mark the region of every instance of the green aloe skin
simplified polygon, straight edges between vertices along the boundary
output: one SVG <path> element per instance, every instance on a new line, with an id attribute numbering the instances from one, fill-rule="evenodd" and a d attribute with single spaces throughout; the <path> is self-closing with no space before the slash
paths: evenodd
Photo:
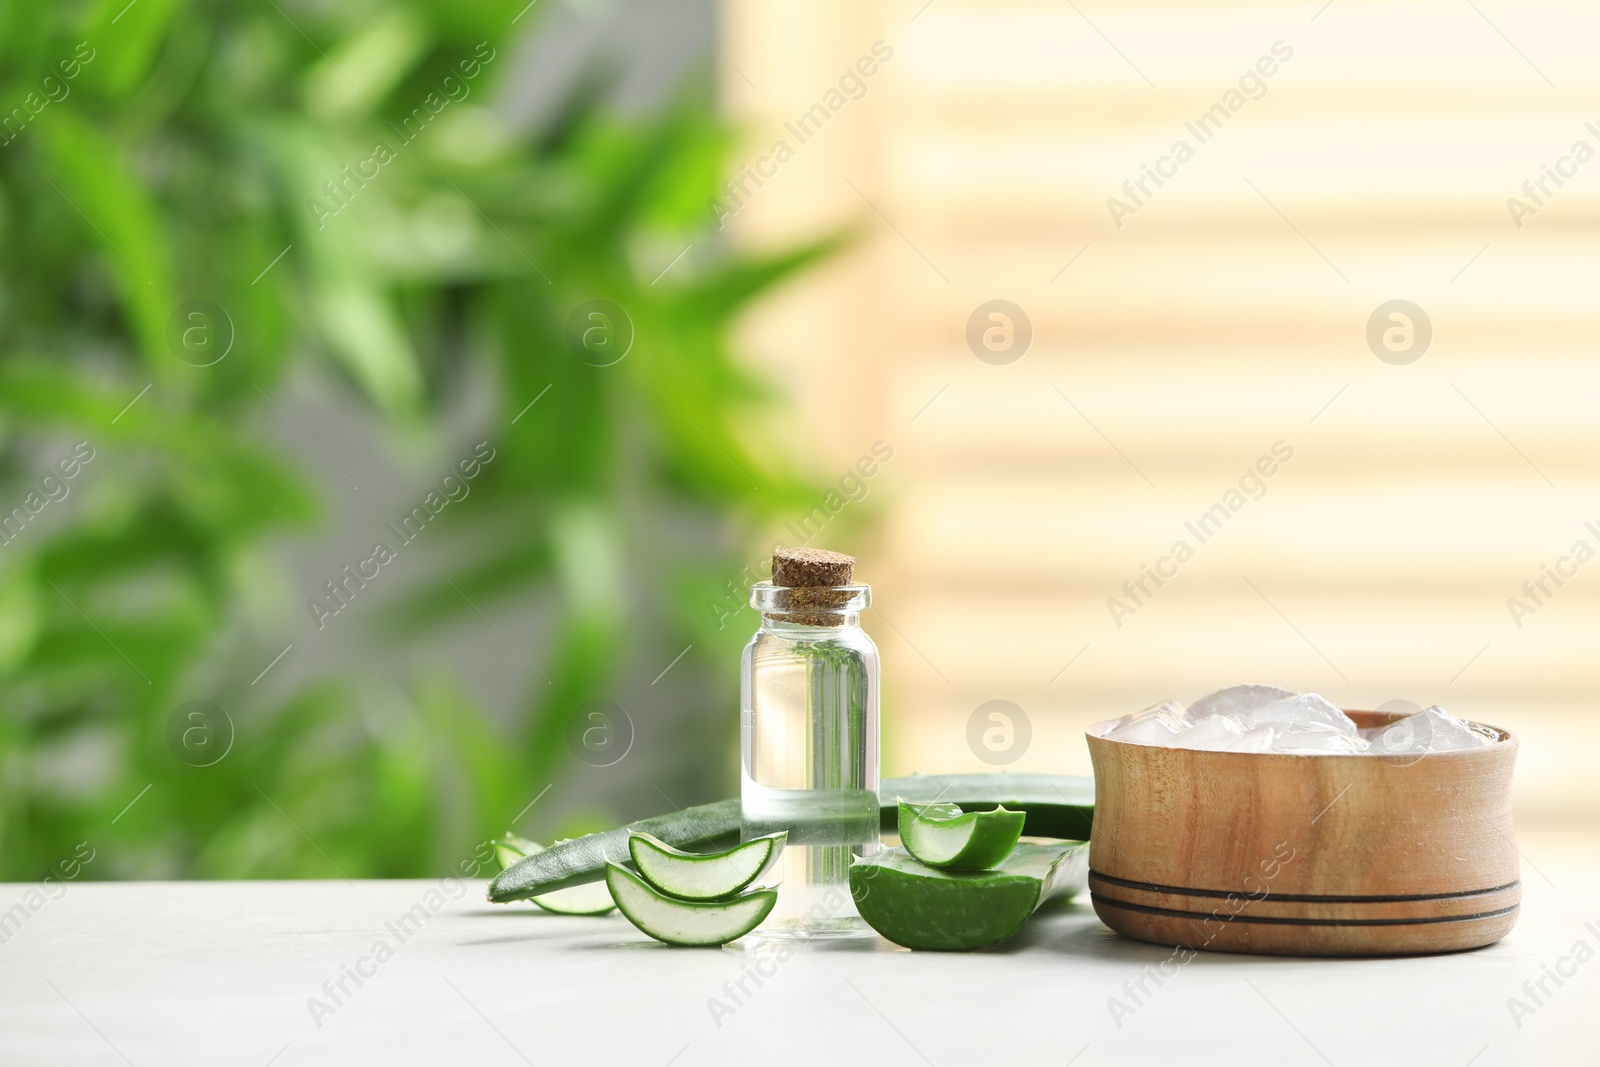
<path id="1" fill-rule="evenodd" d="M 743 936 L 756 928 L 771 911 L 777 900 L 777 891 L 768 889 L 755 890 L 717 901 L 685 901 L 661 892 L 619 864 L 609 863 L 606 872 L 606 884 L 618 908 L 634 926 L 651 937 L 666 944 L 689 947 L 722 945 Z"/>
<path id="2" fill-rule="evenodd" d="M 724 899 L 745 889 L 770 872 L 782 853 L 787 837 L 786 831 L 768 835 L 741 844 L 725 851 L 707 854 L 690 853 L 672 847 L 647 833 L 635 831 L 629 836 L 629 849 L 634 868 L 647 883 L 660 892 L 680 900 L 712 901 Z"/>
<path id="3" fill-rule="evenodd" d="M 1087 843 L 1063 842 L 1050 844 L 1019 844 L 995 869 L 980 871 L 939 870 L 919 863 L 902 848 L 891 848 L 857 862 L 850 872 L 851 890 L 861 916 L 883 937 L 907 948 L 942 951 L 966 951 L 998 944 L 1014 936 L 1044 900 L 1073 895 L 1087 887 Z"/>
<path id="4" fill-rule="evenodd" d="M 488 900 L 502 903 L 605 879 L 606 862 L 630 863 L 629 832 L 646 831 L 666 844 L 690 851 L 712 851 L 730 848 L 740 841 L 740 801 L 732 798 L 663 815 L 558 844 L 525 859 L 499 874 L 489 886 Z M 899 807 L 896 797 L 916 803 L 950 802 L 967 811 L 983 811 L 1003 806 L 1025 812 L 1024 836 L 1085 840 L 1089 837 L 1093 806 L 1093 783 L 1089 777 L 993 773 L 958 775 L 917 775 L 884 780 L 880 795 L 891 799 L 880 804 L 880 828 L 892 833 L 898 825 Z"/>
<path id="5" fill-rule="evenodd" d="M 536 905 L 542 909 L 556 914 L 594 916 L 608 914 L 614 907 L 612 899 L 603 886 L 592 884 L 554 891 L 529 898 Z M 544 846 L 508 832 L 503 839 L 492 842 L 496 858 L 503 870 L 526 857 L 543 851 Z"/>
<path id="6" fill-rule="evenodd" d="M 958 870 L 985 870 L 995 866 L 1007 857 L 1016 845 L 1024 827 L 1026 816 L 1024 812 L 1007 810 L 1002 806 L 990 811 L 964 813 L 958 805 L 947 803 L 919 805 L 901 801 L 899 808 L 899 830 L 903 845 L 914 858 L 930 867 Z"/>
<path id="7" fill-rule="evenodd" d="M 1014 936 L 1044 901 L 1072 896 L 1086 887 L 1088 848 L 1079 839 L 1048 844 L 1016 843 L 1019 832 L 1036 836 L 1087 833 L 1092 815 L 1092 784 L 1089 779 L 1034 775 L 911 776 L 885 782 L 885 791 L 903 801 L 882 804 L 881 817 L 917 837 L 917 823 L 948 838 L 936 858 L 989 865 L 988 869 L 942 869 L 922 863 L 904 847 L 886 849 L 856 862 L 848 873 L 852 896 L 863 919 L 884 938 L 911 949 L 962 952 L 998 944 Z M 661 881 L 682 890 L 682 874 L 660 873 L 679 863 L 695 868 L 761 844 L 737 845 L 739 801 L 727 800 L 588 836 L 525 855 L 491 884 L 490 900 L 509 901 L 603 881 L 629 921 L 651 936 L 671 944 L 723 944 L 753 930 L 771 909 L 777 893 L 767 888 L 712 900 L 686 900 L 623 867 L 644 849 L 669 862 L 652 873 Z M 771 855 L 745 866 L 765 870 L 782 845 L 774 845 Z M 677 845 L 714 849 L 725 846 L 721 852 L 685 853 Z M 747 885 L 754 881 L 742 869 L 732 881 Z M 515 851 L 501 851 L 502 860 L 515 860 Z M 688 879 L 704 890 L 703 877 Z"/>

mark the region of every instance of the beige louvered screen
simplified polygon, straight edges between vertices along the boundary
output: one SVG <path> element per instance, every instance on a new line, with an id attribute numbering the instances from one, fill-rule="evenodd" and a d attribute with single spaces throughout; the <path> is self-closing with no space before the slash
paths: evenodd
<path id="1" fill-rule="evenodd" d="M 744 133 L 729 199 L 717 208 L 740 242 L 769 247 L 852 223 L 867 233 L 858 250 L 771 301 L 748 325 L 748 342 L 793 391 L 807 431 L 786 440 L 830 477 L 885 440 L 895 453 L 867 485 L 881 519 L 864 566 L 882 608 L 866 620 L 887 657 L 886 771 L 985 768 L 969 744 L 969 721 L 984 702 L 1007 699 L 1026 711 L 1033 735 L 1015 770 L 1087 769 L 1081 729 L 1095 720 L 1246 679 L 1317 690 L 1351 708 L 1404 699 L 1495 722 L 1524 736 L 1517 795 L 1523 822 L 1592 821 L 1600 811 L 1596 716 L 1600 522 L 1596 283 L 1600 213 L 1600 71 L 1589 52 L 1600 35 L 1600 10 L 1581 4 L 1099 4 L 936 1 L 930 4 L 728 2 L 718 61 L 728 109 Z M 966 339 L 973 310 L 993 299 L 1013 302 L 1031 323 L 1031 347 L 1012 363 L 979 359 Z"/>

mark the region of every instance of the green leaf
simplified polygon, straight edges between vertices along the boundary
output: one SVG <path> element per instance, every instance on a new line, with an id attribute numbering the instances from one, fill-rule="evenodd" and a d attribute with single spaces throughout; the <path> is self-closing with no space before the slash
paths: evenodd
<path id="1" fill-rule="evenodd" d="M 133 323 L 138 346 L 151 369 L 171 378 L 178 364 L 166 347 L 165 328 L 176 303 L 171 292 L 169 254 L 154 205 L 142 192 L 142 184 L 125 164 L 115 143 L 66 110 L 51 115 L 48 123 L 36 123 L 38 136 L 48 149 L 48 166 L 41 178 L 60 200 L 51 206 L 67 230 L 80 232 L 84 240 L 101 248 L 104 265 L 114 278 L 125 309 Z"/>

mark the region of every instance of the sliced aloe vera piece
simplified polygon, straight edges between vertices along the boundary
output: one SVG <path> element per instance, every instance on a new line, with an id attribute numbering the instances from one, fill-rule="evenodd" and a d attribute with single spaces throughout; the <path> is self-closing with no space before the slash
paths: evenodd
<path id="1" fill-rule="evenodd" d="M 962 870 L 984 870 L 995 866 L 1009 855 L 1019 840 L 1026 818 L 1025 812 L 1010 811 L 1000 806 L 991 811 L 964 813 L 958 805 L 951 803 L 917 805 L 902 800 L 899 805 L 899 832 L 902 843 L 911 856 L 929 867 Z"/>
<path id="2" fill-rule="evenodd" d="M 955 951 L 976 949 L 1002 942 L 1015 935 L 1040 904 L 1055 896 L 1069 896 L 1086 888 L 1088 848 L 1083 842 L 1020 844 L 992 871 L 938 870 L 918 862 L 902 848 L 886 849 L 855 862 L 849 873 L 852 895 L 862 918 L 885 939 L 912 949 Z"/>
<path id="3" fill-rule="evenodd" d="M 612 911 L 614 903 L 604 883 L 590 883 L 531 897 L 531 901 L 545 911 L 566 915 L 593 916 L 606 915 Z"/>
<path id="4" fill-rule="evenodd" d="M 952 802 L 967 812 L 990 810 L 998 805 L 1026 813 L 1024 836 L 1080 841 L 1089 840 L 1095 795 L 1092 777 L 1076 776 L 998 772 L 981 774 L 915 775 L 882 781 L 881 830 L 893 833 L 899 815 L 895 797 L 914 803 Z"/>
<path id="5" fill-rule="evenodd" d="M 777 891 L 765 889 L 754 890 L 726 900 L 711 902 L 677 900 L 659 892 L 639 877 L 616 863 L 607 863 L 606 884 L 617 907 L 636 927 L 651 937 L 668 944 L 686 946 L 709 946 L 725 944 L 747 934 L 763 921 L 776 903 Z"/>
<path id="6" fill-rule="evenodd" d="M 535 905 L 552 913 L 568 915 L 595 916 L 608 914 L 615 906 L 604 883 L 589 883 L 530 897 Z M 496 857 L 503 871 L 528 856 L 537 854 L 545 849 L 543 845 L 509 833 L 503 838 L 493 842 Z"/>
<path id="7" fill-rule="evenodd" d="M 727 848 L 739 841 L 740 801 L 734 798 L 634 822 L 629 825 L 564 842 L 528 857 L 496 876 L 489 886 L 488 900 L 502 903 L 573 886 L 605 881 L 607 862 L 630 862 L 627 840 L 631 830 L 647 831 L 665 842 L 680 848 Z"/>
<path id="8" fill-rule="evenodd" d="M 521 861 L 492 880 L 487 898 L 498 904 L 604 879 L 606 862 L 630 863 L 628 840 L 630 831 L 644 831 L 680 849 L 726 849 L 740 842 L 740 800 L 729 799 L 647 819 L 556 845 Z M 1000 804 L 1027 812 L 1024 835 L 1085 841 L 1089 837 L 1094 798 L 1093 780 L 1088 777 L 1032 774 L 989 773 L 985 774 L 919 775 L 884 780 L 881 784 L 880 827 L 885 832 L 894 832 L 898 817 L 896 796 L 915 803 L 952 802 L 969 811 L 990 809 Z"/>
<path id="9" fill-rule="evenodd" d="M 635 869 L 648 884 L 662 893 L 680 900 L 701 901 L 719 900 L 741 892 L 769 871 L 781 854 L 788 833 L 784 831 L 753 839 L 723 852 L 698 854 L 676 849 L 645 832 L 630 833 L 629 848 Z"/>

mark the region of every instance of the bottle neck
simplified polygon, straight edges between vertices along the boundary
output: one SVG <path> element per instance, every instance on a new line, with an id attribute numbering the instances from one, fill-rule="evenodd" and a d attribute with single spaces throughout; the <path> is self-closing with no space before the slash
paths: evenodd
<path id="1" fill-rule="evenodd" d="M 761 618 L 761 629 L 785 636 L 817 638 L 824 638 L 833 633 L 852 630 L 860 630 L 860 613 L 845 613 L 825 616 L 839 621 L 822 623 L 808 620 L 823 618 L 819 616 L 806 616 L 763 614 Z"/>
<path id="2" fill-rule="evenodd" d="M 871 591 L 867 585 L 779 587 L 767 580 L 751 586 L 750 604 L 762 614 L 763 626 L 784 625 L 816 631 L 849 627 L 859 628 L 860 614 L 870 605 Z"/>

